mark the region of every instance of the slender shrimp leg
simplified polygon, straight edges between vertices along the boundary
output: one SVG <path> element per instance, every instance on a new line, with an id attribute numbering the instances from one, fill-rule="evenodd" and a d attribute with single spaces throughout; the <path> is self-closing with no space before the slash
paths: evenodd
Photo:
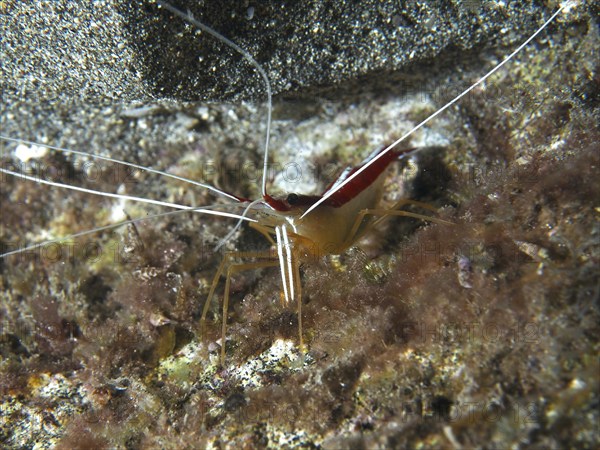
<path id="1" fill-rule="evenodd" d="M 364 209 L 357 214 L 354 224 L 345 242 L 344 246 L 349 246 L 364 234 L 390 216 L 398 216 L 409 217 L 423 220 L 445 225 L 455 225 L 451 222 L 433 217 L 410 212 L 398 209 L 403 206 L 412 204 L 419 207 L 430 210 L 435 211 L 435 208 L 425 203 L 407 199 L 402 199 L 396 203 L 389 209 Z M 368 224 L 359 232 L 359 228 L 364 219 L 368 215 L 379 216 L 376 220 Z"/>
<path id="2" fill-rule="evenodd" d="M 454 225 L 454 223 L 433 217 L 403 211 L 399 211 L 402 206 L 407 205 L 412 205 L 437 213 L 437 208 L 434 207 L 426 203 L 410 199 L 401 199 L 390 208 L 387 213 L 376 219 L 372 224 L 375 227 L 389 216 L 393 215 L 411 217 L 444 225 Z M 374 215 L 379 215 L 372 212 L 370 213 Z"/>
<path id="3" fill-rule="evenodd" d="M 280 265 L 269 250 L 258 252 L 226 252 L 215 275 L 206 301 L 203 310 L 201 318 L 201 335 L 203 339 L 205 335 L 206 319 L 210 306 L 211 301 L 221 276 L 225 273 L 226 278 L 223 302 L 222 315 L 221 352 L 220 357 L 220 361 L 223 366 L 225 358 L 225 342 L 227 326 L 227 318 L 229 302 L 229 296 L 231 277 L 236 274 L 244 271 L 270 267 L 276 267 Z M 248 263 L 232 263 L 233 260 L 245 259 L 260 258 L 267 260 Z"/>
<path id="4" fill-rule="evenodd" d="M 227 326 L 227 318 L 231 277 L 236 274 L 244 271 L 272 267 L 280 267 L 282 275 L 282 280 L 285 297 L 285 302 L 297 301 L 299 343 L 301 351 L 305 350 L 303 339 L 302 320 L 302 297 L 299 266 L 299 258 L 290 242 L 278 239 L 276 243 L 269 234 L 269 228 L 257 225 L 256 229 L 267 237 L 270 242 L 277 247 L 278 253 L 277 258 L 271 250 L 256 252 L 226 252 L 213 279 L 206 302 L 203 309 L 201 320 L 201 337 L 205 336 L 206 319 L 214 293 L 222 275 L 225 273 L 225 284 L 222 313 L 222 329 L 221 338 L 222 342 L 220 358 L 220 362 L 224 365 L 225 353 L 225 342 Z M 263 259 L 265 260 L 247 263 L 233 263 L 234 260 L 242 260 L 245 259 Z"/>
<path id="5" fill-rule="evenodd" d="M 259 232 L 268 240 L 271 245 L 276 246 L 276 243 L 271 236 L 272 230 L 273 229 L 255 222 L 250 226 Z"/>

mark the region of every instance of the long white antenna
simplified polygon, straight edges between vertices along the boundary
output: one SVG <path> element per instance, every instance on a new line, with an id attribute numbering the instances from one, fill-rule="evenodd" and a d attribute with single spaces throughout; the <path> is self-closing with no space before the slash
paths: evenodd
<path id="1" fill-rule="evenodd" d="M 240 219 L 255 222 L 257 221 L 240 215 L 218 211 L 205 211 L 184 205 L 156 200 L 120 194 L 104 192 L 52 181 L 11 171 L 0 167 L 0 172 L 13 176 L 38 183 L 72 190 L 106 197 L 134 201 L 179 209 L 183 210 L 192 209 L 209 214 Z"/>
<path id="2" fill-rule="evenodd" d="M 527 45 L 554 20 L 565 7 L 571 6 L 569 1 L 558 9 L 541 27 L 513 52 L 500 63 L 472 85 L 434 113 L 417 125 L 412 129 L 383 150 L 383 151 L 337 186 L 336 190 L 330 190 L 320 199 L 304 212 L 300 218 L 304 217 L 338 191 L 358 176 L 372 164 L 415 132 L 447 109 L 483 82 L 497 71 L 509 61 Z"/>
<path id="3" fill-rule="evenodd" d="M 213 208 L 217 208 L 232 205 L 215 204 L 213 205 L 207 205 L 200 208 L 191 207 L 181 210 L 171 211 L 164 213 L 154 214 L 139 218 L 131 219 L 117 223 L 99 227 L 58 238 L 34 244 L 4 253 L 0 255 L 0 259 L 11 255 L 23 253 L 40 248 L 47 245 L 63 242 L 87 235 L 120 227 L 129 224 L 134 224 L 142 221 L 188 212 L 198 212 L 207 214 L 220 215 L 218 211 L 213 211 Z M 239 218 L 242 220 L 254 221 L 253 219 L 245 218 Z"/>
<path id="4" fill-rule="evenodd" d="M 73 150 L 55 146 L 39 144 L 34 142 L 21 139 L 12 138 L 4 135 L 0 135 L 0 139 L 11 142 L 40 146 L 59 152 L 70 153 L 107 161 L 127 166 L 175 179 L 201 187 L 239 202 L 237 197 L 220 190 L 210 185 L 198 182 L 159 170 L 112 158 L 81 151 Z"/>
<path id="5" fill-rule="evenodd" d="M 264 80 L 267 92 L 267 120 L 264 150 L 263 171 L 262 186 L 261 190 L 263 197 L 266 195 L 266 185 L 268 165 L 268 156 L 272 115 L 272 94 L 270 82 L 268 76 L 262 66 L 254 59 L 250 53 L 238 45 L 215 30 L 197 20 L 189 13 L 184 13 L 166 2 L 158 0 L 157 3 L 185 21 L 210 34 L 214 37 L 235 50 L 239 53 L 249 62 L 254 66 Z"/>

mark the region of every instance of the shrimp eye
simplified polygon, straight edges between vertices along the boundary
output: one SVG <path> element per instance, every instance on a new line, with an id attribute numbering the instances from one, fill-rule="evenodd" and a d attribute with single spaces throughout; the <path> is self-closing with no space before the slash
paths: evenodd
<path id="1" fill-rule="evenodd" d="M 298 195 L 294 193 L 292 193 L 287 196 L 287 202 L 289 205 L 293 205 L 297 203 L 299 199 Z"/>

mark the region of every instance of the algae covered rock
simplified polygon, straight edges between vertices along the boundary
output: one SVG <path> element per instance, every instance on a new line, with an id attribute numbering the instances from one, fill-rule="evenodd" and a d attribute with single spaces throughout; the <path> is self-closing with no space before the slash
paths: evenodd
<path id="1" fill-rule="evenodd" d="M 409 139 L 405 145 L 424 148 L 416 158 L 390 171 L 384 200 L 390 204 L 405 196 L 434 206 L 435 214 L 454 226 L 396 217 L 368 235 L 357 250 L 302 266 L 305 355 L 298 348 L 296 308 L 281 307 L 281 276 L 275 268 L 246 272 L 233 276 L 226 342 L 221 341 L 221 308 L 214 300 L 203 337 L 198 321 L 223 251 L 267 250 L 263 237 L 243 227 L 218 253 L 214 247 L 236 223 L 185 212 L 60 242 L 0 260 L 0 440 L 6 448 L 201 448 L 414 448 L 596 447 L 598 443 L 598 267 L 600 247 L 598 164 L 598 6 L 577 1 L 503 69 Z M 96 158 L 36 150 L 41 145 L 55 145 L 135 162 L 198 180 L 247 198 L 259 198 L 264 124 L 264 87 L 244 60 L 149 2 L 95 2 L 93 6 L 54 2 L 2 2 L 3 74 L 2 135 L 38 144 L 1 140 L 1 167 L 93 189 L 192 205 L 214 204 L 212 193 Z M 351 11 L 340 3 L 304 2 L 300 5 L 189 5 L 193 14 L 246 47 L 267 68 L 275 93 L 270 191 L 318 193 L 347 165 L 356 164 L 379 145 L 396 140 L 484 74 L 527 37 L 558 5 L 554 2 L 477 2 L 427 3 L 364 2 Z M 7 251 L 126 219 L 165 211 L 159 208 L 47 187 L 1 173 L 0 245 Z M 218 354 L 226 343 L 226 362 L 221 368 Z"/>

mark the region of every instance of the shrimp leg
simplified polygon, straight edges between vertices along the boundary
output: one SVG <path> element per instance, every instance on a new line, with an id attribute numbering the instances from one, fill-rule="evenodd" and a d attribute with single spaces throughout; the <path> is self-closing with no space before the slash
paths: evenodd
<path id="1" fill-rule="evenodd" d="M 343 246 L 348 248 L 354 242 L 371 229 L 380 223 L 389 216 L 398 216 L 409 217 L 423 220 L 445 225 L 452 225 L 454 223 L 441 219 L 398 209 L 406 204 L 412 204 L 432 211 L 435 209 L 428 204 L 408 199 L 402 199 L 395 204 L 389 209 L 366 209 L 362 210 L 358 213 L 353 226 Z M 368 224 L 359 232 L 359 228 L 364 219 L 368 215 L 379 216 L 376 220 Z"/>

